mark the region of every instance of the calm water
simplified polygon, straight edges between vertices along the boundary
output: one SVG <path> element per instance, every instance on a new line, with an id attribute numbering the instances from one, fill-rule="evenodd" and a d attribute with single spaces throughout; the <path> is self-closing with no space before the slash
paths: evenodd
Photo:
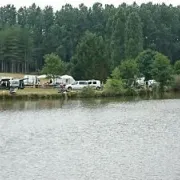
<path id="1" fill-rule="evenodd" d="M 180 180 L 180 99 L 152 100 L 140 100 L 124 101 L 108 99 L 98 100 L 50 101 L 26 101 L 0 102 L 0 180 Z"/>

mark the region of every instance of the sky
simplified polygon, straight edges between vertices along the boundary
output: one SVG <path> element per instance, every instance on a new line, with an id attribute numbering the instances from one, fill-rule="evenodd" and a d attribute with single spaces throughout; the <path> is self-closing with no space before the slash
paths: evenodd
<path id="1" fill-rule="evenodd" d="M 43 8 L 47 5 L 51 5 L 55 10 L 60 9 L 61 9 L 61 7 L 67 3 L 68 3 L 74 6 L 74 7 L 78 7 L 79 4 L 83 3 L 87 6 L 89 7 L 93 5 L 95 2 L 99 2 L 103 4 L 114 4 L 112 5 L 117 6 L 120 4 L 124 2 L 128 4 L 131 4 L 135 1 L 133 0 L 0 0 L 0 6 L 3 6 L 9 4 L 14 4 L 16 8 L 18 8 L 22 6 L 29 6 L 34 2 L 42 8 Z M 164 3 L 168 5 L 171 4 L 175 6 L 180 5 L 180 1 L 178 0 L 151 0 L 151 2 L 155 3 L 159 3 L 160 4 L 164 2 Z M 148 3 L 149 1 L 150 0 L 136 0 L 136 3 L 139 5 L 143 3 Z"/>

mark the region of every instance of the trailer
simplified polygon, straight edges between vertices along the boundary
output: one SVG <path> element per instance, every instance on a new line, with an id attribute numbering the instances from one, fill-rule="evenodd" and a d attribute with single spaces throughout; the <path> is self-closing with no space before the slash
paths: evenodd
<path id="1" fill-rule="evenodd" d="M 24 78 L 24 85 L 27 86 L 33 86 L 39 84 L 40 81 L 36 75 L 25 75 Z"/>

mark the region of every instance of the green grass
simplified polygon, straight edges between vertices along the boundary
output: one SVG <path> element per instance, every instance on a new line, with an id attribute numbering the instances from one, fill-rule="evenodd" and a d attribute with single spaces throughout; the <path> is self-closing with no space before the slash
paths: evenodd
<path id="1" fill-rule="evenodd" d="M 26 88 L 22 90 L 18 90 L 17 93 L 18 94 L 27 94 L 25 95 L 30 94 L 39 94 L 46 95 L 57 94 L 58 92 L 58 90 L 56 89 L 50 89 L 36 88 Z"/>
<path id="2" fill-rule="evenodd" d="M 57 94 L 58 92 L 58 90 L 56 89 L 49 89 L 35 88 L 26 88 L 22 90 L 17 90 L 16 94 L 19 95 L 24 95 L 33 94 L 37 94 L 41 95 L 40 94 L 44 95 Z M 9 94 L 9 91 L 7 90 L 0 90 L 0 95 L 5 94 Z"/>
<path id="3" fill-rule="evenodd" d="M 20 99 L 24 100 L 37 99 L 59 99 L 65 97 L 73 98 L 78 97 L 78 92 L 69 92 L 65 94 L 63 93 L 58 93 L 58 90 L 56 89 L 51 89 L 33 88 L 26 88 L 22 90 L 16 90 L 18 91 L 14 94 L 10 94 L 8 90 L 0 90 L 0 99 Z"/>
<path id="4" fill-rule="evenodd" d="M 50 89 L 34 88 L 26 88 L 22 90 L 17 90 L 17 92 L 15 94 L 11 95 L 8 90 L 0 90 L 0 98 L 3 99 L 10 99 L 14 98 L 21 99 L 45 99 L 56 98 L 54 99 L 61 98 L 62 96 L 62 94 L 58 93 L 58 90 L 56 89 Z"/>

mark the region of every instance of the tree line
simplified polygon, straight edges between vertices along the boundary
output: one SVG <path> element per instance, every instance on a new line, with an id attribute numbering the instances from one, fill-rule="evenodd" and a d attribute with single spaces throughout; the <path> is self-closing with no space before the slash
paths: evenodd
<path id="1" fill-rule="evenodd" d="M 55 12 L 50 5 L 42 9 L 34 3 L 29 7 L 23 7 L 16 9 L 14 5 L 8 5 L 0 8 L 0 72 L 20 72 L 25 73 L 34 72 L 38 72 L 43 68 L 45 55 L 53 53 L 57 55 L 65 64 L 65 71 L 74 76 L 75 79 L 87 79 L 96 78 L 104 81 L 111 73 L 114 69 L 127 59 L 136 59 L 139 54 L 144 50 L 151 49 L 152 51 L 159 52 L 167 56 L 172 65 L 180 58 L 180 8 L 169 5 L 161 4 L 161 5 L 149 3 L 138 6 L 136 3 L 129 5 L 123 3 L 116 8 L 112 5 L 105 5 L 105 7 L 100 3 L 96 3 L 91 7 L 87 8 L 84 4 L 80 4 L 78 8 L 73 7 L 69 4 L 64 5 L 61 9 Z M 146 58 L 147 64 L 152 59 Z"/>

